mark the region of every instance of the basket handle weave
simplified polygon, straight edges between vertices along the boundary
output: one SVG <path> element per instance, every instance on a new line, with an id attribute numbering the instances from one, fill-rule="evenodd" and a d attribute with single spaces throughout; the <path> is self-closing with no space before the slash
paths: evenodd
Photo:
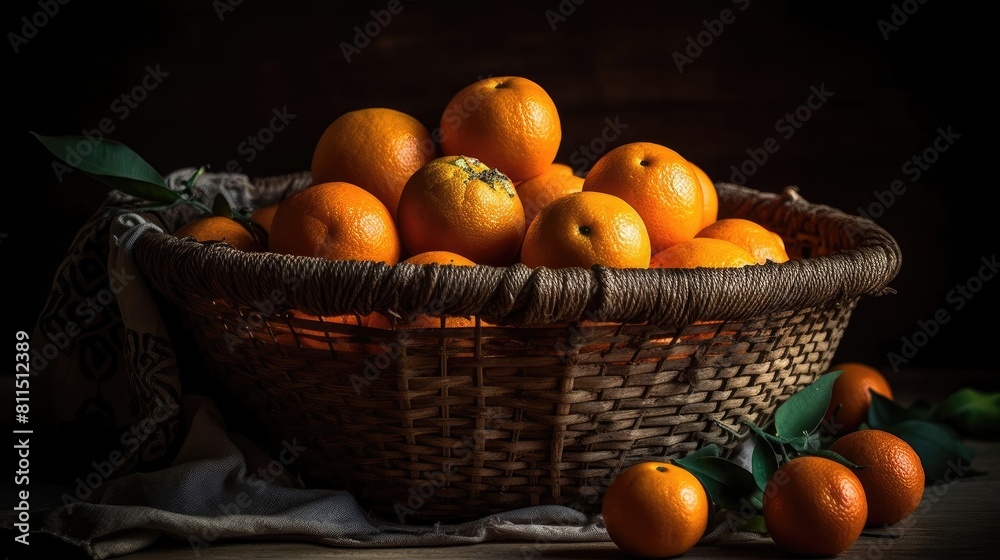
<path id="1" fill-rule="evenodd" d="M 877 296 L 893 291 L 886 286 L 898 274 L 902 256 L 895 239 L 873 221 L 826 206 L 808 203 L 791 186 L 779 194 L 765 193 L 733 184 L 719 183 L 720 216 L 735 215 L 780 225 L 784 237 L 804 236 L 810 248 L 810 257 L 781 263 L 730 269 L 615 269 L 596 266 L 590 269 L 532 269 L 520 264 L 507 267 L 455 267 L 328 260 L 320 258 L 243 252 L 221 243 L 206 245 L 178 239 L 164 232 L 146 231 L 135 241 L 134 252 L 138 265 L 157 289 L 178 301 L 195 297 L 260 308 L 290 307 L 323 316 L 391 310 L 401 315 L 432 310 L 441 315 L 478 315 L 493 324 L 527 326 L 587 320 L 681 326 L 704 320 L 745 320 L 771 312 L 850 303 L 863 295 Z"/>

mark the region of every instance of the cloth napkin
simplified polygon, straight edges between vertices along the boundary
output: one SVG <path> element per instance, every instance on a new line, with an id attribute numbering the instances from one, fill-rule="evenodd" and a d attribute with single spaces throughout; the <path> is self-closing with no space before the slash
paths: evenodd
<path id="1" fill-rule="evenodd" d="M 28 540 L 40 534 L 65 542 L 93 559 L 113 558 L 141 550 L 164 538 L 198 552 L 228 539 L 299 540 L 340 547 L 439 546 L 519 539 L 528 547 L 537 542 L 578 542 L 610 540 L 599 515 L 588 515 L 564 506 L 543 506 L 518 509 L 459 524 L 407 524 L 381 518 L 364 510 L 349 492 L 305 487 L 286 465 L 298 447 L 293 439 L 278 456 L 270 455 L 230 424 L 217 400 L 201 391 L 199 361 L 175 341 L 177 332 L 131 258 L 134 240 L 150 227 L 170 232 L 196 215 L 186 204 L 157 209 L 114 190 L 91 220 L 82 227 L 56 274 L 48 299 L 32 335 L 32 436 L 52 452 L 42 460 L 49 465 L 32 477 Z M 277 202 L 310 183 L 308 172 L 254 180 L 239 174 L 202 174 L 191 190 L 206 205 L 222 192 L 233 208 L 251 208 Z M 701 542 L 760 540 L 759 534 L 733 532 L 730 524 L 718 523 Z M 195 169 L 181 169 L 165 177 L 169 188 L 182 191 Z M 22 534 L 17 511 L 4 510 L 0 525 L 15 536 Z M 27 557 L 31 549 L 15 542 L 11 557 Z M 741 449 L 737 456 L 746 459 L 749 450 Z"/>

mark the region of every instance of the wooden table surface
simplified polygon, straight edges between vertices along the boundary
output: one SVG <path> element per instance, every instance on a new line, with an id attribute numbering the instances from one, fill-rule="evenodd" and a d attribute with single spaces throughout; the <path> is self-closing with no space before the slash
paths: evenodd
<path id="1" fill-rule="evenodd" d="M 986 474 L 961 478 L 951 484 L 926 488 L 923 501 L 914 514 L 895 526 L 898 537 L 863 536 L 837 558 L 876 560 L 884 558 L 930 559 L 947 558 L 966 560 L 971 558 L 994 557 L 988 551 L 1000 547 L 1000 442 L 967 441 L 976 454 L 972 465 Z M 307 558 L 398 559 L 433 558 L 444 560 L 487 558 L 492 560 L 529 559 L 586 560 L 628 558 L 609 541 L 594 543 L 565 543 L 503 542 L 443 547 L 372 549 L 337 548 L 307 543 L 287 542 L 220 542 L 199 551 L 197 557 L 211 560 L 261 558 L 303 559 Z M 995 390 L 997 378 L 994 372 L 947 375 L 939 371 L 907 371 L 905 379 L 893 379 L 898 400 L 906 402 L 919 397 L 939 400 L 950 391 L 966 385 Z M 697 546 L 682 556 L 687 559 L 716 558 L 788 558 L 770 541 Z M 195 557 L 187 543 L 164 544 L 122 557 L 128 560 L 175 560 Z"/>
<path id="2" fill-rule="evenodd" d="M 883 558 L 931 559 L 948 558 L 965 560 L 984 557 L 1000 543 L 1000 443 L 969 442 L 976 452 L 974 466 L 987 471 L 986 475 L 966 478 L 936 489 L 928 486 L 923 502 L 915 514 L 898 525 L 899 537 L 862 537 L 837 558 L 875 560 Z M 627 558 L 612 542 L 536 544 L 532 542 L 509 542 L 429 548 L 363 549 L 334 548 L 304 543 L 251 543 L 217 543 L 199 551 L 198 557 L 211 560 L 261 558 L 305 559 L 330 558 L 375 559 L 384 560 L 426 558 L 449 560 L 488 558 L 495 560 L 553 559 L 571 560 L 622 559 Z M 697 546 L 684 555 L 684 559 L 721 558 L 783 558 L 787 556 L 769 542 L 710 546 Z M 158 546 L 124 557 L 128 560 L 164 560 L 189 559 L 194 557 L 191 548 L 183 544 L 174 546 Z"/>

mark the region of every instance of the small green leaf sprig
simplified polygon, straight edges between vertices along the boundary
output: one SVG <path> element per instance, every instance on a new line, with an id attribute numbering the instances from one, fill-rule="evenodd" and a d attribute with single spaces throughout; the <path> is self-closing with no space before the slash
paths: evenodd
<path id="1" fill-rule="evenodd" d="M 742 422 L 751 432 L 754 443 L 749 470 L 732 460 L 721 456 L 721 449 L 712 443 L 672 462 L 688 470 L 700 480 L 715 505 L 722 510 L 731 529 L 766 533 L 762 516 L 763 498 L 770 480 L 782 464 L 800 456 L 809 455 L 824 457 L 854 469 L 863 469 L 828 449 L 838 437 L 830 434 L 836 418 L 826 418 L 835 381 L 843 372 L 838 370 L 825 373 L 775 408 L 774 419 L 761 427 L 750 421 Z M 912 446 L 920 458 L 929 484 L 944 480 L 949 472 L 959 468 L 963 475 L 982 474 L 970 468 L 973 454 L 962 438 L 1000 439 L 1000 393 L 989 393 L 970 388 L 964 388 L 950 395 L 937 407 L 926 401 L 917 401 L 908 407 L 873 392 L 867 420 L 859 429 L 881 429 L 896 435 Z M 717 424 L 735 437 L 743 437 L 729 425 Z"/>
<path id="2" fill-rule="evenodd" d="M 183 190 L 179 192 L 167 187 L 164 179 L 150 164 L 131 148 L 119 142 L 107 139 L 96 140 L 82 136 L 46 136 L 29 132 L 50 152 L 68 165 L 79 170 L 89 177 L 117 191 L 150 203 L 139 208 L 149 211 L 163 210 L 178 204 L 186 204 L 198 209 L 202 214 L 228 217 L 239 221 L 253 233 L 258 233 L 251 228 L 250 209 L 234 209 L 223 193 L 217 193 L 210 208 L 195 198 L 193 188 L 197 180 L 209 167 L 203 165 L 185 182 Z M 92 148 L 84 155 L 77 148 L 83 142 Z"/>

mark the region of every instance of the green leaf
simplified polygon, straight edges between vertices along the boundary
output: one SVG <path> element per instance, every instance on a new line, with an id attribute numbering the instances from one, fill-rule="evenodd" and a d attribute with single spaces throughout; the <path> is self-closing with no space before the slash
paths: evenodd
<path id="1" fill-rule="evenodd" d="M 989 393 L 970 388 L 963 388 L 953 393 L 942 402 L 934 415 L 934 419 L 951 427 L 963 436 L 981 439 L 995 439 L 1000 437 L 1000 392 Z"/>
<path id="2" fill-rule="evenodd" d="M 790 439 L 789 442 L 790 446 L 797 452 L 805 452 L 813 450 L 817 450 L 821 448 L 821 438 L 819 433 L 814 431 L 814 432 Z"/>
<path id="3" fill-rule="evenodd" d="M 768 432 L 749 421 L 742 422 L 757 436 L 762 437 L 775 444 L 782 445 L 790 444 L 791 440 L 786 438 L 780 437 Z"/>
<path id="4" fill-rule="evenodd" d="M 170 203 L 180 199 L 179 193 L 167 188 L 163 177 L 139 155 L 123 144 L 107 139 L 95 141 L 83 136 L 45 136 L 29 132 L 37 139 L 54 155 L 70 166 L 79 169 L 93 179 L 123 193 L 145 200 Z M 84 150 L 80 147 L 85 146 L 90 149 Z"/>
<path id="5" fill-rule="evenodd" d="M 827 449 L 817 449 L 815 450 L 810 450 L 802 451 L 803 455 L 808 455 L 821 457 L 835 461 L 852 469 L 860 469 L 865 468 L 869 465 L 858 465 L 848 460 L 839 454 Z"/>
<path id="6" fill-rule="evenodd" d="M 821 375 L 813 382 L 790 397 L 776 409 L 774 417 L 776 433 L 779 437 L 792 438 L 811 433 L 818 427 L 823 420 L 830 402 L 833 383 L 843 372 L 839 370 Z"/>
<path id="7" fill-rule="evenodd" d="M 758 489 L 754 489 L 748 499 L 749 503 L 756 512 L 763 512 L 763 501 L 764 495 L 762 490 Z"/>
<path id="8" fill-rule="evenodd" d="M 970 473 L 970 466 L 974 453 L 945 428 L 933 422 L 911 419 L 893 426 L 886 430 L 907 442 L 918 453 L 925 473 L 926 482 L 931 483 L 941 480 L 950 481 Z"/>
<path id="9" fill-rule="evenodd" d="M 754 433 L 756 437 L 760 438 L 769 442 L 771 447 L 779 457 L 778 462 L 780 463 L 783 457 L 786 461 L 789 457 L 787 446 L 790 446 L 790 440 L 779 437 L 762 429 L 752 422 L 746 421 L 743 423 Z"/>
<path id="10" fill-rule="evenodd" d="M 869 391 L 872 397 L 871 404 L 868 411 L 867 423 L 870 428 L 875 429 L 885 430 L 894 425 L 913 418 L 912 414 L 905 408 L 895 401 L 873 391 Z"/>
<path id="11" fill-rule="evenodd" d="M 796 451 L 801 452 L 807 451 L 811 449 L 809 435 L 801 435 L 801 436 L 790 439 L 790 444 L 792 448 Z"/>
<path id="12" fill-rule="evenodd" d="M 684 458 L 709 457 L 717 457 L 721 456 L 721 450 L 716 444 L 712 443 L 691 452 Z"/>
<path id="13" fill-rule="evenodd" d="M 713 422 L 721 429 L 731 436 L 735 440 L 742 439 L 743 435 L 739 433 L 738 429 L 732 427 L 718 420 L 713 419 Z"/>
<path id="14" fill-rule="evenodd" d="M 931 420 L 935 412 L 936 408 L 933 403 L 926 399 L 918 399 L 911 404 L 907 409 L 908 412 L 911 418 L 923 420 Z"/>
<path id="15" fill-rule="evenodd" d="M 212 211 L 214 215 L 221 216 L 229 218 L 233 218 L 233 212 L 230 204 L 227 198 L 222 192 L 218 192 L 213 200 Z"/>
<path id="16" fill-rule="evenodd" d="M 767 533 L 766 525 L 762 515 L 753 515 L 735 527 L 737 531 L 758 533 L 765 534 Z"/>
<path id="17" fill-rule="evenodd" d="M 768 483 L 779 466 L 776 454 L 767 438 L 757 435 L 755 438 L 754 448 L 751 461 L 752 469 L 752 473 L 759 489 L 764 491 Z"/>
<path id="18" fill-rule="evenodd" d="M 183 184 L 185 189 L 187 193 L 191 194 L 193 192 L 193 188 L 199 178 L 208 170 L 208 166 L 205 165 L 198 168 Z"/>
<path id="19" fill-rule="evenodd" d="M 738 511 L 748 503 L 758 507 L 752 498 L 759 490 L 752 473 L 736 463 L 721 457 L 701 457 L 674 459 L 674 463 L 690 472 L 700 480 L 712 500 L 718 507 L 734 511 Z"/>

